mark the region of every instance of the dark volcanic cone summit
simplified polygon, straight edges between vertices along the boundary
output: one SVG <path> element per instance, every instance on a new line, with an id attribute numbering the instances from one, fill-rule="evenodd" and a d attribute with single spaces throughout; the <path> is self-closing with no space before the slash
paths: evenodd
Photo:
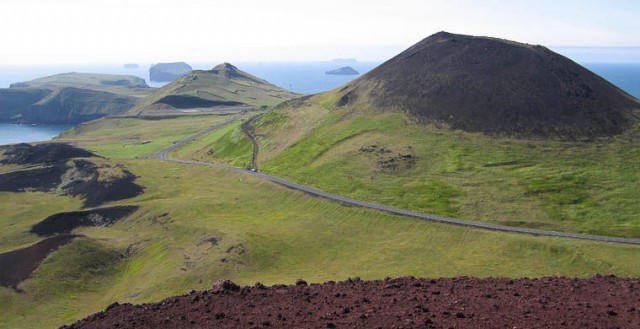
<path id="1" fill-rule="evenodd" d="M 394 108 L 403 110 L 425 122 L 434 121 L 445 122 L 455 128 L 467 131 L 494 134 L 575 137 L 607 136 L 620 133 L 636 121 L 640 103 L 635 99 L 595 74 L 572 61 L 544 47 L 525 44 L 493 38 L 461 35 L 440 32 L 425 39 L 373 70 L 346 88 L 343 103 L 355 96 L 368 94 L 374 104 L 381 108 Z"/>

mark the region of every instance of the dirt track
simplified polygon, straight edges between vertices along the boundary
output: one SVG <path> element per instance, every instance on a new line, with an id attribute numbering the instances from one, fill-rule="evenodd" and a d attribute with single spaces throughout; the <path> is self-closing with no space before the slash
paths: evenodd
<path id="1" fill-rule="evenodd" d="M 424 279 L 404 278 L 373 281 L 348 280 L 343 282 L 308 285 L 302 281 L 293 286 L 251 287 L 240 288 L 228 282 L 225 288 L 220 284 L 212 290 L 192 293 L 167 299 L 158 303 L 141 305 L 110 305 L 106 311 L 91 316 L 67 328 L 640 328 L 640 279 L 624 279 L 611 276 L 597 276 L 589 279 L 576 279 L 552 277 L 539 279 L 480 279 L 465 277 L 446 279 Z"/>

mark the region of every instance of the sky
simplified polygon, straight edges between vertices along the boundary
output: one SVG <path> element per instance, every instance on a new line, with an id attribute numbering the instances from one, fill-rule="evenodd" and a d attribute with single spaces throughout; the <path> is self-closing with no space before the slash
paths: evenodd
<path id="1" fill-rule="evenodd" d="M 336 58 L 356 58 L 360 61 L 379 61 L 387 59 L 424 38 L 439 31 L 496 37 L 583 53 L 593 52 L 585 49 L 594 47 L 615 53 L 613 57 L 619 60 L 640 62 L 640 1 L 636 0 L 314 0 L 39 0 L 0 0 L 0 65 L 132 63 L 151 63 L 175 61 L 199 62 L 288 61 L 321 61 Z M 616 48 L 622 49 L 622 55 L 616 53 Z"/>

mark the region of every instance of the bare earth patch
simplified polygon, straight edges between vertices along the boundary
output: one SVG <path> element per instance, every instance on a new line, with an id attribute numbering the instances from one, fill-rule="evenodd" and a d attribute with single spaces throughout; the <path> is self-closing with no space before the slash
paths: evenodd
<path id="1" fill-rule="evenodd" d="M 22 249 L 0 254 L 0 286 L 9 287 L 16 291 L 21 292 L 17 285 L 28 278 L 36 270 L 42 260 L 44 260 L 49 254 L 78 237 L 78 235 L 65 234 L 52 237 L 41 241 L 31 246 Z"/>
<path id="2" fill-rule="evenodd" d="M 107 227 L 112 225 L 121 219 L 130 215 L 140 208 L 136 206 L 115 206 L 110 207 L 95 209 L 87 211 L 79 211 L 60 213 L 49 216 L 33 226 L 30 232 L 42 236 L 49 236 L 59 234 L 68 233 L 78 227 L 86 226 L 101 227 Z"/>

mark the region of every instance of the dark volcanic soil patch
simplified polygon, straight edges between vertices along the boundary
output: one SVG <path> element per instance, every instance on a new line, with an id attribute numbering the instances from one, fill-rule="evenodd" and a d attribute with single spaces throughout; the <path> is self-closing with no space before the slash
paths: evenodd
<path id="1" fill-rule="evenodd" d="M 111 207 L 82 211 L 68 212 L 55 214 L 50 216 L 33 226 L 30 232 L 42 236 L 49 236 L 64 233 L 69 233 L 74 229 L 81 226 L 107 227 L 112 225 L 121 219 L 130 215 L 140 207 L 134 206 L 116 206 Z"/>
<path id="2" fill-rule="evenodd" d="M 624 279 L 611 276 L 598 276 L 589 279 L 551 278 L 533 279 L 479 279 L 466 277 L 434 280 L 407 278 L 372 281 L 348 280 L 344 282 L 310 286 L 300 280 L 293 286 L 274 286 L 269 288 L 259 285 L 241 288 L 230 283 L 219 284 L 211 291 L 198 292 L 167 299 L 159 303 L 142 305 L 114 304 L 103 311 L 65 328 L 304 328 L 562 328 L 640 328 L 640 279 Z"/>
<path id="3" fill-rule="evenodd" d="M 77 178 L 67 184 L 61 187 L 64 193 L 74 196 L 80 195 L 84 197 L 84 207 L 95 207 L 107 202 L 121 200 L 138 196 L 144 192 L 144 188 L 134 183 L 137 178 L 133 173 L 123 169 L 121 177 L 108 180 L 101 180 L 99 172 L 100 167 L 92 162 L 81 160 L 74 160 L 75 165 L 72 169 L 75 173 L 71 174 Z"/>
<path id="4" fill-rule="evenodd" d="M 544 47 L 485 37 L 477 37 L 440 32 L 425 39 L 355 81 L 342 91 L 344 96 L 354 93 L 368 97 L 379 107 L 385 109 L 403 109 L 422 122 L 444 122 L 457 129 L 474 132 L 503 135 L 578 137 L 609 136 L 620 133 L 638 121 L 639 102 L 610 83 L 570 60 Z"/>
<path id="5" fill-rule="evenodd" d="M 179 95 L 170 95 L 164 97 L 156 102 L 159 103 L 166 104 L 178 109 L 199 108 L 222 106 L 232 106 L 245 105 L 244 103 L 229 101 L 221 101 L 211 100 L 193 96 Z"/>
<path id="6" fill-rule="evenodd" d="M 31 274 L 46 257 L 61 246 L 66 244 L 80 236 L 76 235 L 61 235 L 52 237 L 39 242 L 29 247 L 0 254 L 0 285 L 11 288 L 17 291 L 20 291 L 17 285 L 28 278 Z"/>
<path id="7" fill-rule="evenodd" d="M 0 191 L 11 192 L 23 192 L 27 190 L 32 190 L 44 192 L 54 189 L 61 183 L 62 179 L 61 177 L 66 170 L 66 165 L 62 164 L 55 164 L 57 165 L 40 168 L 30 169 L 1 174 L 0 175 Z"/>
<path id="8" fill-rule="evenodd" d="M 387 171 L 401 170 L 410 168 L 415 164 L 416 158 L 413 152 L 413 148 L 410 146 L 406 147 L 404 153 L 396 153 L 386 147 L 375 144 L 369 144 L 371 145 L 364 146 L 359 149 L 360 153 L 371 156 L 375 158 L 378 170 Z"/>
<path id="9" fill-rule="evenodd" d="M 0 160 L 0 164 L 27 164 L 50 163 L 64 161 L 72 158 L 87 157 L 95 157 L 96 155 L 89 151 L 71 146 L 72 145 L 61 143 L 49 143 L 33 145 L 24 143 L 5 146 L 0 147 L 0 150 L 4 151 L 5 159 Z"/>
<path id="10" fill-rule="evenodd" d="M 119 176 L 106 179 L 101 177 L 100 171 L 114 171 L 114 167 L 107 165 L 98 165 L 90 161 L 77 159 L 69 161 L 64 160 L 47 167 L 21 170 L 8 173 L 0 174 L 0 191 L 21 192 L 32 190 L 46 192 L 57 190 L 63 194 L 84 197 L 84 207 L 95 207 L 107 202 L 130 198 L 141 194 L 145 191 L 142 186 L 135 184 L 136 176 L 129 171 L 119 168 L 115 168 Z"/>

